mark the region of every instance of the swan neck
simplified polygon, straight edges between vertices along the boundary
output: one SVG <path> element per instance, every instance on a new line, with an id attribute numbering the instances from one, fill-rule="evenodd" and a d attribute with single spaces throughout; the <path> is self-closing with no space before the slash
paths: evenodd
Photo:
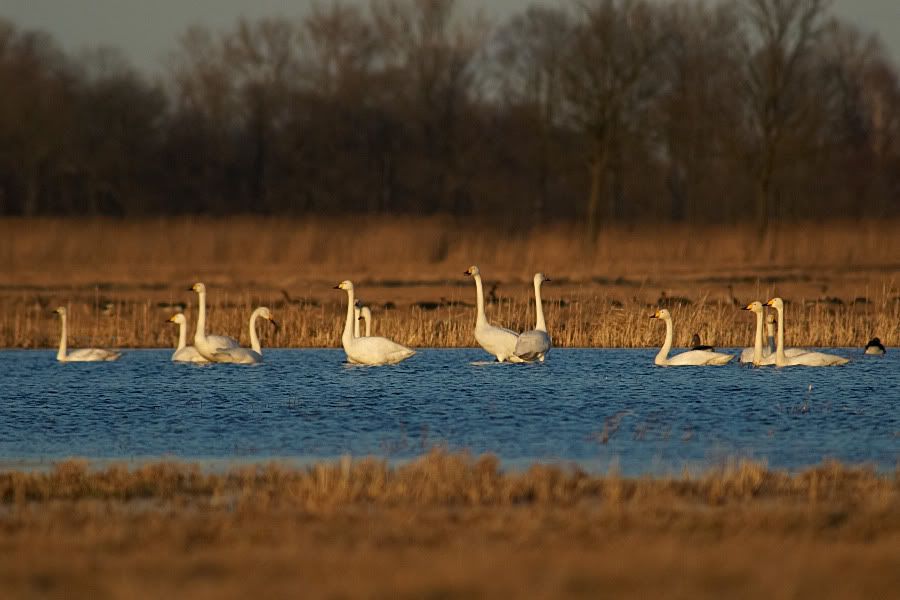
<path id="1" fill-rule="evenodd" d="M 349 346 L 354 336 L 354 323 L 353 325 L 355 311 L 354 302 L 354 292 L 351 288 L 347 290 L 348 300 L 348 304 L 347 315 L 344 330 L 342 336 L 342 343 L 345 349 Z"/>
<path id="2" fill-rule="evenodd" d="M 67 318 L 65 314 L 60 315 L 61 319 L 61 334 L 59 347 L 57 357 L 58 360 L 65 360 L 67 353 Z"/>
<path id="3" fill-rule="evenodd" d="M 784 326 L 783 309 L 777 307 L 778 319 L 776 345 L 776 365 L 780 365 L 785 362 L 784 345 Z"/>
<path id="4" fill-rule="evenodd" d="M 354 307 L 354 338 L 360 338 L 360 327 L 359 320 L 361 315 L 361 311 L 358 307 Z"/>
<path id="5" fill-rule="evenodd" d="M 535 290 L 536 310 L 536 330 L 546 332 L 546 327 L 544 315 L 542 307 L 541 288 L 541 281 L 535 281 L 534 286 Z"/>
<path id="6" fill-rule="evenodd" d="M 485 314 L 484 297 L 482 280 L 480 274 L 473 275 L 475 281 L 476 287 L 477 310 L 476 327 L 480 327 L 487 324 L 487 320 Z"/>
<path id="7" fill-rule="evenodd" d="M 371 326 L 370 319 L 368 315 L 369 314 L 364 313 L 363 316 L 365 323 L 365 333 L 366 337 L 371 337 Z"/>
<path id="8" fill-rule="evenodd" d="M 762 358 L 762 339 L 763 317 L 761 312 L 756 314 L 756 329 L 754 346 L 753 363 L 758 364 Z"/>
<path id="9" fill-rule="evenodd" d="M 178 343 L 176 349 L 178 351 L 186 347 L 187 324 L 184 320 L 179 323 L 179 334 Z"/>
<path id="10" fill-rule="evenodd" d="M 196 346 L 199 339 L 201 341 L 205 339 L 206 311 L 206 293 L 205 292 L 198 292 L 198 316 L 195 335 L 195 344 Z"/>
<path id="11" fill-rule="evenodd" d="M 672 346 L 673 340 L 673 323 L 671 319 L 665 319 L 666 331 L 666 335 L 664 343 L 655 360 L 655 363 L 659 365 L 663 365 L 667 364 L 668 356 Z"/>
<path id="12" fill-rule="evenodd" d="M 256 329 L 256 322 L 262 309 L 258 308 L 253 311 L 249 320 L 249 335 L 251 343 L 251 349 L 260 355 L 262 354 L 259 340 Z"/>

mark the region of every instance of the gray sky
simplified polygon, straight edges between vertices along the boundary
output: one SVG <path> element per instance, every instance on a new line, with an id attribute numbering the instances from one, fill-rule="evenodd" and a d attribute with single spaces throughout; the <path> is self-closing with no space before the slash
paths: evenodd
<path id="1" fill-rule="evenodd" d="M 176 37 L 189 25 L 200 24 L 219 29 L 229 28 L 238 17 L 293 16 L 303 13 L 313 0 L 0 0 L 0 17 L 8 18 L 21 27 L 49 31 L 68 52 L 96 45 L 108 45 L 120 48 L 135 66 L 150 71 L 158 69 L 169 50 L 174 49 Z M 836 0 L 833 5 L 836 13 L 864 30 L 878 32 L 896 62 L 900 64 L 900 0 Z M 522 9 L 533 0 L 491 0 L 483 3 L 494 16 L 502 16 Z M 478 0 L 467 0 L 467 4 L 474 6 L 481 4 Z"/>

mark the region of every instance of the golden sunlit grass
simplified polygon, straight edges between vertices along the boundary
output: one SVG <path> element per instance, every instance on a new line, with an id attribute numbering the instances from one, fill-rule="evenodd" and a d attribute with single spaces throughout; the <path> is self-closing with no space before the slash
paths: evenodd
<path id="1" fill-rule="evenodd" d="M 58 324 L 49 312 L 60 303 L 70 306 L 72 345 L 152 347 L 173 345 L 176 331 L 165 321 L 183 302 L 193 325 L 195 297 L 186 287 L 200 279 L 210 287 L 210 329 L 248 340 L 246 320 L 254 306 L 269 305 L 285 328 L 278 336 L 262 327 L 263 345 L 295 347 L 337 346 L 343 322 L 345 297 L 330 288 L 341 279 L 354 279 L 359 295 L 374 308 L 376 333 L 387 333 L 402 343 L 419 347 L 473 346 L 474 286 L 461 272 L 472 263 L 481 265 L 488 293 L 497 299 L 488 305 L 489 319 L 519 331 L 533 326 L 531 275 L 539 269 L 555 279 L 544 288 L 548 324 L 557 346 L 642 347 L 661 343 L 662 331 L 646 318 L 659 305 L 669 305 L 675 319 L 676 345 L 685 345 L 693 333 L 718 346 L 749 346 L 752 340 L 753 320 L 738 308 L 749 301 L 780 295 L 787 299 L 786 342 L 806 346 L 861 346 L 874 335 L 890 346 L 900 344 L 900 241 L 894 232 L 900 223 L 873 221 L 782 226 L 760 243 L 749 229 L 734 227 L 645 226 L 604 230 L 594 248 L 587 249 L 576 228 L 559 226 L 524 234 L 494 231 L 444 219 L 361 219 L 349 223 L 324 219 L 287 220 L 242 218 L 215 220 L 168 219 L 139 221 L 38 219 L 0 219 L 0 347 L 49 347 L 58 341 Z"/>
<path id="2" fill-rule="evenodd" d="M 64 462 L 48 472 L 0 472 L 0 594 L 7 596 L 163 596 L 224 597 L 301 595 L 305 597 L 586 597 L 631 595 L 697 597 L 888 597 L 900 586 L 900 476 L 830 463 L 792 475 L 751 463 L 733 463 L 698 476 L 642 478 L 587 474 L 576 469 L 536 465 L 523 472 L 503 472 L 494 458 L 436 452 L 394 469 L 375 459 L 317 464 L 302 468 L 273 464 L 241 467 L 222 473 L 205 472 L 194 465 L 161 464 L 91 470 L 81 461 Z"/>

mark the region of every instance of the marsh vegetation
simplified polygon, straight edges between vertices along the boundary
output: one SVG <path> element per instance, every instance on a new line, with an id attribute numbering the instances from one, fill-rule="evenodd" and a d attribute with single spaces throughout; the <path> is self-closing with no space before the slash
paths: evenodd
<path id="1" fill-rule="evenodd" d="M 435 452 L 403 466 L 390 467 L 378 459 L 343 460 L 297 468 L 275 464 L 251 465 L 215 473 L 187 464 L 165 463 L 92 469 L 83 461 L 66 461 L 45 472 L 0 472 L 0 525 L 5 559 L 0 567 L 0 589 L 14 596 L 44 595 L 156 597 L 173 593 L 203 598 L 232 594 L 287 594 L 302 588 L 305 597 L 481 597 L 507 594 L 546 597 L 595 597 L 599 593 L 636 593 L 699 596 L 808 596 L 835 598 L 889 595 L 898 587 L 897 550 L 900 540 L 900 488 L 897 476 L 829 463 L 789 475 L 754 463 L 725 464 L 706 473 L 655 479 L 586 474 L 575 469 L 536 465 L 522 472 L 505 472 L 495 459 Z"/>

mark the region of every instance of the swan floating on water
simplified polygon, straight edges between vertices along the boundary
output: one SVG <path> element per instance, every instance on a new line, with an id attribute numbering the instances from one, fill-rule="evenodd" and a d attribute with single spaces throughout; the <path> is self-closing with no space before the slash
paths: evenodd
<path id="1" fill-rule="evenodd" d="M 701 339 L 698 333 L 694 333 L 692 337 L 691 341 L 689 345 L 691 350 L 707 350 L 714 351 L 715 347 L 708 345 L 702 344 Z"/>
<path id="2" fill-rule="evenodd" d="M 59 347 L 57 355 L 57 360 L 61 362 L 92 362 L 113 361 L 118 360 L 121 356 L 120 352 L 105 349 L 91 348 L 78 349 L 67 353 L 67 310 L 63 307 L 59 307 L 54 312 L 60 316 L 61 322 L 61 335 Z"/>
<path id="3" fill-rule="evenodd" d="M 279 326 L 272 316 L 270 310 L 266 307 L 258 307 L 251 315 L 249 321 L 249 335 L 251 342 L 251 348 L 235 347 L 237 348 L 227 348 L 216 351 L 214 355 L 216 362 L 225 363 L 248 364 L 255 364 L 259 363 L 263 360 L 261 347 L 256 330 L 256 319 L 263 318 L 267 320 L 278 330 Z"/>
<path id="4" fill-rule="evenodd" d="M 187 319 L 183 313 L 178 313 L 169 318 L 167 322 L 176 323 L 179 325 L 179 335 L 178 342 L 176 349 L 171 358 L 172 361 L 179 362 L 204 363 L 210 362 L 200 354 L 195 347 L 186 345 L 187 325 Z"/>
<path id="5" fill-rule="evenodd" d="M 514 352 L 515 356 L 525 361 L 537 361 L 544 362 L 546 353 L 551 349 L 551 339 L 547 331 L 542 306 L 541 291 L 541 284 L 549 279 L 539 272 L 534 275 L 533 282 L 535 294 L 536 310 L 536 325 L 534 330 L 524 332 L 518 336 Z"/>
<path id="6" fill-rule="evenodd" d="M 239 342 L 231 337 L 206 334 L 206 288 L 203 283 L 197 282 L 190 289 L 198 294 L 199 305 L 197 325 L 194 338 L 194 346 L 201 355 L 209 361 L 214 362 L 218 362 L 214 356 L 217 351 L 230 348 L 239 348 Z"/>
<path id="7" fill-rule="evenodd" d="M 396 364 L 414 355 L 415 351 L 384 337 L 354 337 L 354 321 L 358 321 L 355 315 L 354 289 L 352 281 L 346 280 L 334 287 L 344 290 L 348 293 L 348 307 L 345 325 L 342 336 L 342 344 L 349 362 L 357 364 L 370 365 L 379 365 Z"/>
<path id="8" fill-rule="evenodd" d="M 474 278 L 476 286 L 477 311 L 475 328 L 474 332 L 476 341 L 489 353 L 495 356 L 500 363 L 507 360 L 511 362 L 525 362 L 515 354 L 518 334 L 508 329 L 494 326 L 489 323 L 485 315 L 483 286 L 479 268 L 473 265 L 463 273 Z"/>
<path id="9" fill-rule="evenodd" d="M 778 316 L 775 361 L 775 365 L 779 367 L 792 366 L 833 366 L 846 364 L 849 360 L 842 357 L 820 352 L 806 352 L 793 356 L 786 356 L 784 348 L 784 304 L 781 298 L 777 297 L 769 300 L 766 305 L 775 308 Z"/>
<path id="10" fill-rule="evenodd" d="M 765 305 L 758 301 L 754 301 L 741 309 L 756 313 L 756 330 L 753 347 L 744 348 L 740 356 L 740 362 L 757 366 L 775 365 L 775 347 L 774 338 L 775 316 L 769 313 L 765 318 L 767 335 L 767 345 L 762 344 L 763 315 L 765 311 Z M 808 350 L 797 348 L 788 348 L 784 350 L 786 356 L 791 357 L 806 353 Z"/>
<path id="11" fill-rule="evenodd" d="M 667 309 L 659 309 L 649 318 L 663 320 L 666 325 L 666 334 L 665 341 L 654 361 L 655 365 L 664 366 L 715 366 L 724 365 L 733 359 L 733 355 L 704 350 L 690 350 L 680 353 L 669 358 L 668 355 L 671 349 L 673 340 L 673 324 L 671 315 Z"/>
<path id="12" fill-rule="evenodd" d="M 885 348 L 878 337 L 874 337 L 866 344 L 865 349 L 865 354 L 870 355 L 884 355 L 886 352 Z"/>

